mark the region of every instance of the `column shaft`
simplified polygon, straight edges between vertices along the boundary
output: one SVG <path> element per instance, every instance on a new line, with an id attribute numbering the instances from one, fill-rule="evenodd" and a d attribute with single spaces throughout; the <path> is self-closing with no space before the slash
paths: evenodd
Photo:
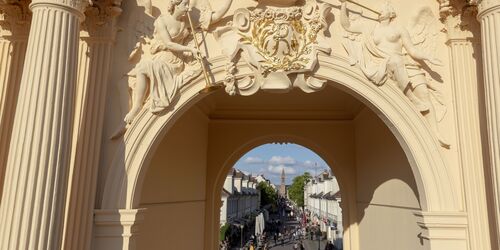
<path id="1" fill-rule="evenodd" d="M 469 244 L 472 249 L 491 249 L 487 209 L 486 195 L 483 162 L 480 122 L 478 80 L 476 60 L 474 57 L 474 45 L 469 39 L 464 38 L 460 39 L 453 39 L 449 40 L 452 75 L 453 96 L 456 113 L 457 139 L 457 145 L 464 182 L 465 197 L 468 222 L 468 228 Z"/>
<path id="2" fill-rule="evenodd" d="M 13 40 L 0 38 L 0 194 L 2 193 L 5 170 L 8 156 L 8 151 L 10 144 L 13 123 L 22 72 L 27 42 L 27 36 L 25 40 Z"/>
<path id="3" fill-rule="evenodd" d="M 28 1 L 22 0 L 12 4 L 6 4 L 0 3 L 0 200 L 3 187 L 4 176 L 6 167 L 14 117 L 24 61 L 26 51 L 31 13 L 28 8 Z"/>
<path id="4" fill-rule="evenodd" d="M 69 186 L 71 191 L 68 196 L 66 223 L 65 228 L 70 229 L 65 231 L 65 245 L 66 249 L 90 249 L 91 230 L 93 223 L 93 214 L 99 158 L 100 150 L 105 99 L 110 59 L 111 59 L 111 45 L 103 43 L 99 44 L 87 44 L 85 41 L 80 48 L 80 53 L 81 57 L 78 84 L 78 100 L 75 120 L 78 120 L 79 127 L 75 127 L 74 136 L 76 143 L 72 153 L 72 158 L 70 180 Z"/>
<path id="5" fill-rule="evenodd" d="M 18 100 L 5 178 L 5 186 L 0 207 L 0 249 L 59 249 L 61 245 L 66 187 L 72 141 L 71 135 L 73 120 L 79 26 L 83 1 L 51 0 L 34 0 L 31 5 L 33 16 Z"/>
<path id="6" fill-rule="evenodd" d="M 478 19 L 480 20 L 481 28 L 482 49 L 483 61 L 483 71 L 485 86 L 485 96 L 489 150 L 495 206 L 496 219 L 495 220 L 497 232 L 497 244 L 500 245 L 500 67 L 500 1 L 496 0 L 484 1 L 479 2 L 478 10 L 479 9 Z"/>
<path id="7" fill-rule="evenodd" d="M 71 165 L 69 179 L 69 191 L 67 196 L 65 222 L 64 249 L 80 250 L 91 248 L 91 243 L 95 199 L 101 140 L 104 120 L 105 101 L 112 56 L 112 48 L 116 31 L 115 19 L 121 12 L 119 1 L 113 0 L 94 1 L 92 6 L 87 7 L 86 19 L 83 25 L 79 50 L 79 62 L 75 119 L 73 137 L 76 146 L 72 149 L 71 158 Z"/>

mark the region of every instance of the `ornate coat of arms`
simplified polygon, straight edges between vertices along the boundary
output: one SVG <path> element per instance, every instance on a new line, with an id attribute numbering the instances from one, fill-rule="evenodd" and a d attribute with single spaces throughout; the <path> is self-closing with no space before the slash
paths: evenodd
<path id="1" fill-rule="evenodd" d="M 228 25 L 215 31 L 215 36 L 223 48 L 224 53 L 229 57 L 230 61 L 228 65 L 225 84 L 226 90 L 229 94 L 251 95 L 260 89 L 277 92 L 285 92 L 290 90 L 294 87 L 298 87 L 307 92 L 313 92 L 322 89 L 326 81 L 310 76 L 317 66 L 317 54 L 322 53 L 329 54 L 331 50 L 323 40 L 323 33 L 327 26 L 326 17 L 331 7 L 325 4 L 319 4 L 314 0 L 310 0 L 301 6 L 270 6 L 262 7 L 258 6 L 252 10 L 242 8 L 235 11 L 232 22 Z M 245 63 L 251 71 L 248 77 L 239 80 L 234 77 L 239 63 Z"/>

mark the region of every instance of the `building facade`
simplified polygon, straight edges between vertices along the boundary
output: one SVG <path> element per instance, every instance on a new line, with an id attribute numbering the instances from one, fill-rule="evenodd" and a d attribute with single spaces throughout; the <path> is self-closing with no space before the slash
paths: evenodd
<path id="1" fill-rule="evenodd" d="M 500 248 L 500 95 L 498 62 L 500 58 L 500 0 L 400 0 L 388 5 L 385 1 L 209 0 L 0 0 L 0 249 L 172 249 L 217 249 L 221 202 L 220 197 L 227 174 L 239 158 L 253 148 L 266 143 L 295 143 L 311 149 L 323 158 L 335 173 L 342 191 L 342 201 L 344 249 L 419 249 L 494 250 Z"/>
<path id="2" fill-rule="evenodd" d="M 260 207 L 260 192 L 257 188 L 257 181 L 254 177 L 247 175 L 240 171 L 233 168 L 228 174 L 224 183 L 221 195 L 221 200 L 222 204 L 220 212 L 220 222 L 221 226 L 227 223 L 230 224 L 242 223 L 237 219 L 242 219 L 256 212 Z"/>
<path id="3" fill-rule="evenodd" d="M 314 177 L 311 181 L 306 184 L 304 190 L 304 199 L 305 209 L 310 225 L 318 226 L 321 231 L 326 234 L 326 239 L 332 242 L 338 249 L 342 249 L 343 233 L 341 201 L 341 195 L 338 183 L 335 177 L 328 172 L 323 173 Z"/>

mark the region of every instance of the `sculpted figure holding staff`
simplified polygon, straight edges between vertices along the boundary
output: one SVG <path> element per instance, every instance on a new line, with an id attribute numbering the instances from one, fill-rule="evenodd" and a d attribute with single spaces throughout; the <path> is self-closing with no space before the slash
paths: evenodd
<path id="1" fill-rule="evenodd" d="M 197 68 L 186 70 L 185 68 L 188 56 L 192 56 L 200 62 L 202 56 L 200 51 L 195 46 L 187 45 L 189 35 L 193 35 L 194 31 L 189 30 L 190 25 L 188 17 L 190 8 L 189 4 L 189 0 L 168 0 L 166 13 L 159 16 L 154 22 L 154 31 L 150 49 L 151 57 L 142 59 L 133 70 L 136 79 L 132 93 L 132 105 L 131 109 L 124 119 L 127 124 L 133 123 L 132 122 L 142 107 L 146 96 L 146 92 L 149 87 L 149 107 L 151 112 L 158 113 L 169 107 L 169 106 L 177 96 L 179 88 L 186 83 L 198 76 L 202 71 L 201 66 Z M 230 7 L 232 0 L 226 0 L 217 10 L 213 11 L 209 9 L 200 10 L 200 17 L 196 25 L 206 29 L 212 24 L 220 20 Z"/>

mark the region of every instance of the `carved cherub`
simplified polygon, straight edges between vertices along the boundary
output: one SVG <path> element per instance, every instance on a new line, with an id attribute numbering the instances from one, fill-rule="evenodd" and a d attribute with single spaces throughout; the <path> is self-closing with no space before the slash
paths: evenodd
<path id="1" fill-rule="evenodd" d="M 131 123 L 142 108 L 149 83 L 149 107 L 151 112 L 158 113 L 168 108 L 177 96 L 179 88 L 186 83 L 198 76 L 202 72 L 201 67 L 192 68 L 187 71 L 185 67 L 187 62 L 186 56 L 191 55 L 199 59 L 202 57 L 201 52 L 193 46 L 185 45 L 188 37 L 192 32 L 188 31 L 189 23 L 187 17 L 189 9 L 189 0 L 168 0 L 167 7 L 167 12 L 159 16 L 154 22 L 154 31 L 150 49 L 151 57 L 142 58 L 133 71 L 133 75 L 136 79 L 132 92 L 132 105 L 131 109 L 124 120 L 127 124 Z M 226 0 L 217 10 L 212 11 L 208 8 L 201 10 L 198 25 L 206 29 L 210 25 L 220 20 L 230 7 L 232 0 Z"/>
<path id="2" fill-rule="evenodd" d="M 353 63 L 358 65 L 367 78 L 378 85 L 384 84 L 389 77 L 396 82 L 398 86 L 428 121 L 432 129 L 435 133 L 440 143 L 444 147 L 449 147 L 449 144 L 441 136 L 438 129 L 436 113 L 431 97 L 430 90 L 436 90 L 426 77 L 425 73 L 422 69 L 422 63 L 425 61 L 435 65 L 442 65 L 441 61 L 433 57 L 431 53 L 422 49 L 423 45 L 428 45 L 429 41 L 419 40 L 418 34 L 423 32 L 430 10 L 421 12 L 419 17 L 423 17 L 413 27 L 415 30 L 412 37 L 407 29 L 398 25 L 393 21 L 396 16 L 395 10 L 388 2 L 383 5 L 380 11 L 378 22 L 374 28 L 370 30 L 366 30 L 366 25 L 351 22 L 347 11 L 346 0 L 339 0 L 342 3 L 340 20 L 343 27 L 347 32 L 359 35 L 361 39 L 351 39 L 351 41 L 359 44 L 353 44 L 349 46 L 348 52 L 354 61 Z"/>

